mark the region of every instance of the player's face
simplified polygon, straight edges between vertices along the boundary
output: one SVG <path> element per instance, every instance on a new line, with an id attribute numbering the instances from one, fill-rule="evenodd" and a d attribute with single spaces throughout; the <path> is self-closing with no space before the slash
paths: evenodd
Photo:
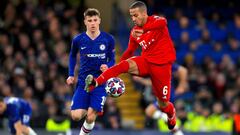
<path id="1" fill-rule="evenodd" d="M 99 29 L 100 22 L 101 20 L 99 16 L 86 16 L 84 20 L 85 26 L 86 24 L 87 31 L 94 32 L 98 31 Z"/>
<path id="2" fill-rule="evenodd" d="M 0 102 L 0 114 L 2 114 L 6 109 L 6 104 L 4 102 Z"/>
<path id="3" fill-rule="evenodd" d="M 134 8 L 129 10 L 130 14 L 132 20 L 136 26 L 140 26 L 140 27 L 144 25 L 145 24 L 147 19 L 147 15 L 146 11 L 142 11 L 142 10 L 138 8 Z"/>

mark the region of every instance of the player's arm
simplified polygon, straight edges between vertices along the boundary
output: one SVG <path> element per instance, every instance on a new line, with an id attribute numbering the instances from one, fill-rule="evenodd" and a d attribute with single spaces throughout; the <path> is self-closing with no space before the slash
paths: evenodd
<path id="1" fill-rule="evenodd" d="M 76 63 L 77 57 L 76 59 L 78 51 L 77 41 L 75 37 L 72 41 L 71 48 L 69 56 L 69 71 L 68 76 L 69 76 L 66 81 L 68 85 L 73 84 L 74 82 L 74 71 Z"/>
<path id="2" fill-rule="evenodd" d="M 166 18 L 158 16 L 154 16 L 154 20 L 145 24 L 143 28 L 144 31 L 147 31 L 155 29 L 159 29 L 165 27 L 167 25 L 167 21 Z"/>
<path id="3" fill-rule="evenodd" d="M 179 82 L 175 92 L 177 94 L 181 94 L 185 92 L 188 88 L 188 78 L 187 76 L 188 72 L 186 68 L 182 66 L 179 66 L 178 70 L 177 71 L 178 76 L 179 80 Z"/>
<path id="4" fill-rule="evenodd" d="M 71 45 L 71 48 L 69 56 L 69 76 L 74 76 L 74 71 L 76 63 L 76 58 L 77 60 L 76 56 L 77 58 L 78 49 L 77 42 L 76 38 L 74 38 Z"/>
<path id="5" fill-rule="evenodd" d="M 9 123 L 15 123 L 13 124 L 16 131 L 16 135 L 22 135 L 22 125 L 21 121 L 20 112 L 19 108 L 14 104 L 10 104 L 9 107 L 9 111 L 10 109 L 8 120 L 9 118 Z"/>
<path id="6" fill-rule="evenodd" d="M 159 36 L 160 36 L 162 35 L 158 33 L 160 32 L 156 30 L 152 30 L 150 31 L 144 32 L 142 35 L 136 38 L 135 38 L 137 43 L 143 48 L 147 47 L 148 46 L 149 46 L 156 41 L 156 38 L 157 40 Z"/>
<path id="7" fill-rule="evenodd" d="M 150 79 L 149 78 L 145 78 L 137 76 L 133 76 L 133 80 L 142 84 L 145 86 L 152 86 L 152 83 Z"/>
<path id="8" fill-rule="evenodd" d="M 107 65 L 108 67 L 112 67 L 115 63 L 115 41 L 113 37 L 112 36 L 109 40 L 110 45 L 108 49 L 108 61 Z"/>
<path id="9" fill-rule="evenodd" d="M 120 60 L 121 61 L 125 60 L 133 56 L 134 55 L 134 51 L 138 48 L 138 44 L 132 36 L 131 34 L 130 36 L 128 46 L 128 47 L 124 53 L 123 54 Z"/>
<path id="10" fill-rule="evenodd" d="M 22 135 L 23 131 L 22 128 L 22 124 L 20 120 L 18 120 L 18 121 L 14 123 L 14 127 L 16 131 L 16 135 Z"/>
<path id="11" fill-rule="evenodd" d="M 107 50 L 107 63 L 106 64 L 102 64 L 100 67 L 100 69 L 103 73 L 105 71 L 110 67 L 112 67 L 115 63 L 115 41 L 113 37 L 111 36 L 109 39 L 109 46 Z"/>

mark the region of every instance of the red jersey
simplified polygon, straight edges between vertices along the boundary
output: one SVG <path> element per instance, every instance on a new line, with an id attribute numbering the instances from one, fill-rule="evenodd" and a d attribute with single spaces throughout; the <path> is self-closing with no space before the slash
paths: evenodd
<path id="1" fill-rule="evenodd" d="M 133 56 L 134 52 L 138 47 L 139 45 L 142 47 L 142 51 L 141 56 L 143 56 L 148 61 L 152 63 L 159 64 L 164 64 L 175 61 L 176 59 L 176 54 L 174 46 L 169 34 L 167 26 L 167 21 L 165 18 L 157 16 L 149 16 L 146 23 L 145 23 L 143 27 L 140 27 L 136 26 L 132 29 L 143 29 L 144 33 L 139 37 L 135 38 L 131 35 L 130 35 L 128 47 L 126 51 L 124 53 L 121 59 L 121 60 L 125 60 Z"/>

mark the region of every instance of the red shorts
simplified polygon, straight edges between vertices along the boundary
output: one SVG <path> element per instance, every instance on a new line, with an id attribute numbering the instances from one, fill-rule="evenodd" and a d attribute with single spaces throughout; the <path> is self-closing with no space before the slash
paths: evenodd
<path id="1" fill-rule="evenodd" d="M 138 67 L 139 75 L 140 76 L 150 76 L 152 83 L 152 87 L 154 95 L 158 98 L 158 100 L 166 102 L 167 101 L 169 101 L 171 92 L 171 73 L 172 63 L 162 64 L 161 65 L 148 62 L 146 59 L 140 56 L 135 57 L 129 58 L 134 61 L 135 61 Z"/>

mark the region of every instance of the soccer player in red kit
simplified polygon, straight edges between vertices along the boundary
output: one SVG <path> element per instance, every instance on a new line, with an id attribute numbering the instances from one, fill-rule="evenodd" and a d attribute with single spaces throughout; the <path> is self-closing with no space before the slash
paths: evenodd
<path id="1" fill-rule="evenodd" d="M 167 26 L 167 21 L 164 17 L 154 16 L 148 16 L 147 12 L 147 8 L 145 4 L 140 1 L 136 1 L 131 5 L 129 10 L 131 18 L 135 25 L 131 31 L 128 47 L 121 58 L 120 63 L 110 68 L 104 72 L 95 80 L 92 75 L 87 75 L 85 82 L 85 90 L 90 92 L 92 90 L 96 87 L 106 82 L 109 78 L 117 76 L 122 73 L 128 73 L 139 76 L 149 76 L 151 79 L 153 87 L 153 92 L 157 99 L 159 104 L 159 108 L 168 115 L 168 127 L 170 130 L 174 128 L 176 124 L 176 120 L 175 111 L 174 105 L 169 101 L 171 88 L 171 69 L 172 65 L 176 58 L 176 55 L 173 43 L 170 37 Z M 141 56 L 137 56 L 133 57 L 134 52 L 140 44 L 142 51 Z"/>

